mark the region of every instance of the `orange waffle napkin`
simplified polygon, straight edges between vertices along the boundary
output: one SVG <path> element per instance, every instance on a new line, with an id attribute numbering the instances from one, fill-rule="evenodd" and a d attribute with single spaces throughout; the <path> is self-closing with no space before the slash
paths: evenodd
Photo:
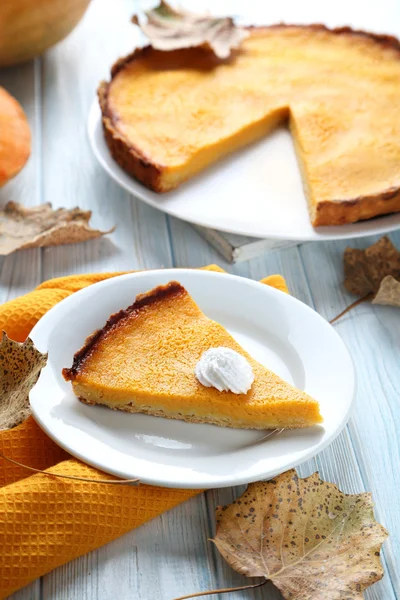
<path id="1" fill-rule="evenodd" d="M 0 458 L 0 600 L 55 568 L 112 540 L 193 496 L 201 490 L 184 490 L 163 488 L 146 485 L 132 486 L 108 485 L 62 479 L 42 474 L 31 475 L 29 471 Z M 113 478 L 73 458 L 53 442 L 38 426 L 33 419 L 29 419 L 11 431 L 0 431 L 0 451 L 10 458 L 38 469 L 94 479 Z M 0 306 L 0 328 L 16 341 L 24 341 L 37 321 L 55 304 L 75 292 L 91 284 L 123 273 L 102 273 L 62 277 L 44 282 L 32 292 Z M 285 280 L 279 275 L 273 275 L 262 280 L 262 282 L 287 292 Z M 204 269 L 222 271 L 217 265 L 210 265 Z"/>

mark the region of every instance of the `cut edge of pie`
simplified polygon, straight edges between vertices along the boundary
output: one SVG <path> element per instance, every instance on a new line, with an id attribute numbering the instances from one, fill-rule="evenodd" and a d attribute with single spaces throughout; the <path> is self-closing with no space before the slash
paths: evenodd
<path id="1" fill-rule="evenodd" d="M 305 393 L 292 386 L 254 360 L 221 325 L 205 316 L 182 285 L 174 281 L 138 296 L 133 304 L 111 316 L 103 327 L 87 338 L 83 346 L 74 356 L 72 367 L 63 369 L 63 378 L 72 383 L 74 393 L 81 402 L 91 405 L 100 404 L 116 410 L 182 420 L 193 423 L 204 423 L 227 427 L 252 429 L 296 428 L 313 426 L 323 421 L 318 402 Z M 203 351 L 219 345 L 229 347 L 244 355 L 251 364 L 255 377 L 251 390 L 246 394 L 234 394 L 202 386 L 195 377 L 194 368 Z M 182 349 L 181 335 L 185 336 L 187 352 L 183 360 L 179 360 Z M 170 380 L 163 378 L 165 370 L 171 374 Z M 170 330 L 165 324 L 170 318 Z M 173 337 L 167 338 L 171 330 Z M 174 352 L 179 356 L 176 362 Z M 154 352 L 153 342 L 157 345 Z M 124 366 L 131 360 L 130 366 Z"/>
<path id="2" fill-rule="evenodd" d="M 220 148 L 216 159 L 212 153 L 199 151 L 197 168 L 181 169 L 178 175 L 174 169 L 155 161 L 152 157 L 147 155 L 118 129 L 118 116 L 113 114 L 113 109 L 109 106 L 108 95 L 112 83 L 117 74 L 129 63 L 152 52 L 152 46 L 145 46 L 118 60 L 111 69 L 111 80 L 101 82 L 98 89 L 98 95 L 102 116 L 103 129 L 106 142 L 112 156 L 121 167 L 151 190 L 162 193 L 170 191 L 218 160 L 254 141 L 260 139 L 260 120 L 240 134 L 233 144 L 230 138 L 224 140 L 225 146 Z M 306 174 L 306 166 L 303 161 L 296 136 L 293 135 L 299 166 L 308 203 L 312 225 L 316 227 L 321 226 L 340 225 L 400 211 L 400 187 L 393 185 L 374 193 L 362 194 L 347 198 L 338 198 L 314 202 L 313 193 Z M 400 41 L 393 36 L 373 33 L 348 27 L 329 28 L 322 24 L 296 25 L 282 23 L 265 27 L 247 27 L 250 31 L 255 30 L 260 31 L 281 28 L 296 28 L 304 30 L 327 32 L 338 36 L 342 35 L 369 40 L 383 48 L 398 51 L 400 63 Z M 264 136 L 278 124 L 284 120 L 290 110 L 286 107 L 276 111 L 275 117 L 270 115 L 263 127 Z M 296 124 L 290 123 L 291 129 L 295 133 Z"/>

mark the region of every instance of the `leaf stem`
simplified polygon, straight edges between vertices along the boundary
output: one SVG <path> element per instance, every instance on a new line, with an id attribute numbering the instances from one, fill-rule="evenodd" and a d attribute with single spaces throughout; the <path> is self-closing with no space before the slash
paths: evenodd
<path id="1" fill-rule="evenodd" d="M 216 590 L 212 590 L 203 592 L 199 592 L 192 594 L 187 595 L 176 598 L 173 600 L 186 600 L 192 598 L 210 595 L 222 594 L 232 592 L 240 591 L 257 588 L 263 586 L 267 583 L 268 579 L 264 579 L 262 582 L 255 584 L 251 584 L 244 586 L 229 588 L 225 588 Z"/>
<path id="2" fill-rule="evenodd" d="M 140 481 L 137 479 L 127 479 L 117 480 L 97 479 L 87 478 L 76 476 L 57 473 L 51 473 L 47 471 L 42 470 L 26 465 L 8 457 L 1 452 L 0 453 L 0 457 L 18 466 L 37 473 L 41 473 L 52 477 L 56 477 L 86 482 L 104 484 L 117 484 L 121 485 L 135 483 Z"/>
<path id="3" fill-rule="evenodd" d="M 328 322 L 332 324 L 338 320 L 348 312 L 355 307 L 364 302 L 372 298 L 373 297 L 373 293 L 369 293 L 364 296 L 363 297 L 358 299 L 352 303 L 340 313 L 335 317 Z"/>

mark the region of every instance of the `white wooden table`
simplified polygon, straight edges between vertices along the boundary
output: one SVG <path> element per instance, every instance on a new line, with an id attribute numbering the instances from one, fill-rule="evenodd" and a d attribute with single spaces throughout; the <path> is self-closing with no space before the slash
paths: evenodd
<path id="1" fill-rule="evenodd" d="M 131 49 L 136 40 L 133 26 L 127 24 L 128 17 L 134 10 L 134 2 L 95 0 L 73 34 L 43 57 L 21 67 L 0 71 L 0 83 L 21 101 L 29 117 L 33 135 L 33 153 L 28 165 L 19 176 L 0 191 L 1 201 L 12 199 L 28 205 L 51 201 L 55 207 L 77 205 L 94 211 L 93 225 L 106 229 L 115 223 L 118 229 L 111 236 L 81 245 L 18 252 L 0 261 L 0 302 L 25 293 L 46 279 L 72 273 L 181 266 L 194 267 L 216 262 L 231 272 L 256 279 L 278 271 L 285 276 L 292 293 L 330 320 L 353 300 L 343 289 L 342 256 L 346 243 L 307 244 L 264 256 L 252 262 L 230 267 L 185 223 L 170 218 L 138 201 L 116 186 L 100 168 L 91 154 L 86 135 L 86 117 L 99 80 L 107 76 L 109 67 L 117 56 Z M 335 483 L 347 493 L 372 491 L 376 506 L 376 517 L 391 532 L 382 556 L 386 576 L 364 595 L 368 599 L 393 600 L 400 597 L 400 447 L 398 435 L 400 428 L 400 310 L 363 304 L 337 322 L 336 328 L 351 351 L 357 371 L 358 389 L 355 411 L 346 429 L 332 445 L 314 459 L 298 467 L 302 477 L 318 470 L 323 478 Z M 244 584 L 245 580 L 226 566 L 207 539 L 213 535 L 214 511 L 217 504 L 229 503 L 242 489 L 226 489 L 204 493 L 102 548 L 54 571 L 12 596 L 13 600 L 126 600 L 168 600 L 187 593 L 219 587 Z M 359 1 L 347 7 L 367 27 L 366 14 L 379 30 L 381 16 L 378 2 L 369 14 Z M 271 587 L 259 590 L 225 595 L 226 600 L 255 599 L 276 599 L 280 597 Z M 395 18 L 396 2 L 387 1 L 385 19 Z M 230 13 L 238 13 L 242 5 L 237 1 L 228 3 Z M 376 240 L 369 238 L 361 242 L 349 241 L 354 247 L 364 247 Z M 321 3 L 315 2 L 315 21 L 322 20 Z M 400 231 L 391 238 L 400 248 Z M 294 8 L 293 21 L 300 20 L 299 8 Z M 214 4 L 214 8 L 222 8 L 222 1 Z M 125 36 L 120 33 L 125 23 Z"/>

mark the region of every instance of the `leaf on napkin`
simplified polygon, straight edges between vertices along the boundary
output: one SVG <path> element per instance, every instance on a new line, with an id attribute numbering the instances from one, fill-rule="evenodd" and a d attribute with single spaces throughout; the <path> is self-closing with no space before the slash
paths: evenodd
<path id="1" fill-rule="evenodd" d="M 94 230 L 88 225 L 91 215 L 91 211 L 84 211 L 78 208 L 69 209 L 61 208 L 54 211 L 49 203 L 33 207 L 26 207 L 14 202 L 8 202 L 4 209 L 0 210 L 0 255 L 7 255 L 19 249 L 69 244 L 90 240 L 112 232 L 114 228 L 107 231 Z"/>
<path id="2" fill-rule="evenodd" d="M 25 420 L 31 413 L 29 401 L 29 393 L 37 381 L 41 371 L 47 363 L 47 354 L 43 354 L 36 349 L 30 337 L 23 344 L 12 340 L 4 332 L 0 344 L 0 430 L 11 429 Z"/>
<path id="3" fill-rule="evenodd" d="M 231 17 L 218 18 L 207 15 L 200 15 L 181 9 L 177 10 L 173 8 L 166 2 L 162 0 L 158 6 L 146 12 L 147 21 L 143 23 L 136 14 L 132 18 L 132 22 L 139 26 L 144 34 L 149 38 L 153 48 L 163 51 L 169 51 L 182 48 L 202 46 L 212 50 L 218 58 L 225 59 L 229 57 L 232 49 L 238 47 L 247 34 L 246 30 L 235 25 Z"/>
<path id="4" fill-rule="evenodd" d="M 17 342 L 9 338 L 3 330 L 2 338 L 0 342 L 0 431 L 12 429 L 27 419 L 31 412 L 29 398 L 29 393 L 36 383 L 40 375 L 42 369 L 46 366 L 48 355 L 42 353 L 35 348 L 33 341 L 29 338 L 23 343 Z M 32 472 L 44 474 L 48 476 L 99 484 L 122 485 L 137 483 L 139 479 L 109 479 L 89 478 L 38 469 L 22 463 L 0 452 L 0 457 Z"/>
<path id="5" fill-rule="evenodd" d="M 363 599 L 362 591 L 383 577 L 383 571 L 379 558 L 381 546 L 388 534 L 374 519 L 371 495 L 367 493 L 352 495 L 343 494 L 335 485 L 322 481 L 317 473 L 301 480 L 293 469 L 270 481 L 250 484 L 244 494 L 230 505 L 217 508 L 217 531 L 214 541 L 219 551 L 232 568 L 249 577 L 264 577 L 274 583 L 285 599 L 298 600 L 324 600 Z"/>

